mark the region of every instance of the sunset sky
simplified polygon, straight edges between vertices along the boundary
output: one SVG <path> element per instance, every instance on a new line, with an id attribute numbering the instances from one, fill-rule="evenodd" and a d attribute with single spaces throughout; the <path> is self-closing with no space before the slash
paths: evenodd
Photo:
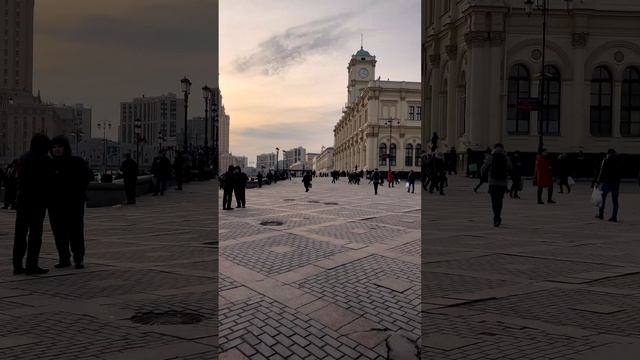
<path id="1" fill-rule="evenodd" d="M 34 50 L 34 92 L 40 89 L 44 100 L 69 104 L 82 103 L 93 109 L 93 121 L 110 120 L 114 125 L 110 137 L 117 138 L 117 125 L 119 121 L 119 103 L 144 94 L 148 96 L 180 91 L 180 79 L 185 75 L 191 78 L 195 88 L 190 115 L 202 115 L 204 107 L 199 90 L 205 83 L 212 84 L 215 77 L 214 66 L 216 51 L 212 41 L 216 35 L 216 28 L 212 26 L 215 15 L 210 0 L 37 0 L 35 7 Z M 94 127 L 94 136 L 102 137 L 97 134 Z"/>
<path id="2" fill-rule="evenodd" d="M 220 84 L 226 108 L 231 117 L 230 151 L 235 154 L 248 156 L 250 163 L 255 163 L 257 153 L 275 152 L 275 147 L 286 149 L 301 145 L 311 152 L 319 152 L 322 145 L 333 146 L 333 126 L 338 121 L 347 98 L 347 65 L 352 54 L 360 48 L 360 34 L 364 33 L 364 47 L 377 57 L 376 75 L 383 79 L 413 81 L 420 81 L 420 2 L 416 0 L 228 0 L 220 0 Z"/>

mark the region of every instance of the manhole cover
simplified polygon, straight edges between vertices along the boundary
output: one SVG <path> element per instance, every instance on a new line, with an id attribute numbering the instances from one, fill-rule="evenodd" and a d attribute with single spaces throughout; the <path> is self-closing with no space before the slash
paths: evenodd
<path id="1" fill-rule="evenodd" d="M 326 202 L 323 204 L 328 205 L 339 205 L 338 203 L 332 202 Z"/>
<path id="2" fill-rule="evenodd" d="M 279 226 L 283 225 L 283 222 L 277 221 L 264 221 L 260 223 L 260 225 L 265 226 Z"/>
<path id="3" fill-rule="evenodd" d="M 139 313 L 131 317 L 130 320 L 135 323 L 145 325 L 171 325 L 194 324 L 199 323 L 204 320 L 204 316 L 194 313 L 170 310 L 171 311 L 157 312 L 149 312 Z"/>
<path id="4" fill-rule="evenodd" d="M 310 203 L 320 203 L 320 201 L 314 200 L 310 200 L 306 202 Z"/>

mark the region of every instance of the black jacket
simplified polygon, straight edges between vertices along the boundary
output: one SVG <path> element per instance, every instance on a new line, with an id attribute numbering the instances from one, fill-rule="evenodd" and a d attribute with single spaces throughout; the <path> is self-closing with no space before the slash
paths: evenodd
<path id="1" fill-rule="evenodd" d="M 138 174 L 138 165 L 133 159 L 129 158 L 123 162 L 120 169 L 123 175 L 123 178 L 127 181 L 132 180 L 136 181 Z"/>
<path id="2" fill-rule="evenodd" d="M 613 155 L 605 158 L 602 163 L 600 171 L 597 178 L 597 182 L 601 184 L 618 184 L 621 182 L 621 178 L 622 170 L 620 160 L 617 155 Z"/>

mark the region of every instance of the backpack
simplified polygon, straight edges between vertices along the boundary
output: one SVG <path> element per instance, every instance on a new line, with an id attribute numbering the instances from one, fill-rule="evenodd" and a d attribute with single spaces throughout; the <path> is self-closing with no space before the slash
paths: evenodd
<path id="1" fill-rule="evenodd" d="M 494 153 L 492 159 L 490 173 L 492 179 L 499 180 L 503 180 L 507 179 L 508 166 L 507 161 L 506 155 L 502 153 Z"/>

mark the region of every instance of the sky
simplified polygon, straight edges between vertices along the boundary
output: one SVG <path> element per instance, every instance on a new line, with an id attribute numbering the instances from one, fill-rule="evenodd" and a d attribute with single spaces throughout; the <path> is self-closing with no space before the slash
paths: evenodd
<path id="1" fill-rule="evenodd" d="M 276 146 L 283 150 L 303 145 L 309 152 L 319 152 L 322 146 L 333 146 L 333 127 L 338 121 L 347 98 L 347 66 L 351 57 L 361 46 L 361 33 L 364 38 L 364 48 L 377 57 L 376 77 L 399 81 L 420 81 L 420 0 L 220 0 L 220 86 L 226 111 L 231 116 L 230 151 L 235 155 L 248 155 L 250 164 L 255 164 L 257 154 L 275 151 Z"/>
<path id="2" fill-rule="evenodd" d="M 214 42 L 216 34 L 214 0 L 36 0 L 34 35 L 34 93 L 40 90 L 43 100 L 58 103 L 72 104 L 81 103 L 93 109 L 94 137 L 101 137 L 95 126 L 98 121 L 107 120 L 113 124 L 111 132 L 107 134 L 109 138 L 116 139 L 120 103 L 142 95 L 154 96 L 172 92 L 180 95 L 180 79 L 186 75 L 193 83 L 190 116 L 201 116 L 205 111 L 200 89 L 204 84 L 214 84 L 217 50 Z"/>

